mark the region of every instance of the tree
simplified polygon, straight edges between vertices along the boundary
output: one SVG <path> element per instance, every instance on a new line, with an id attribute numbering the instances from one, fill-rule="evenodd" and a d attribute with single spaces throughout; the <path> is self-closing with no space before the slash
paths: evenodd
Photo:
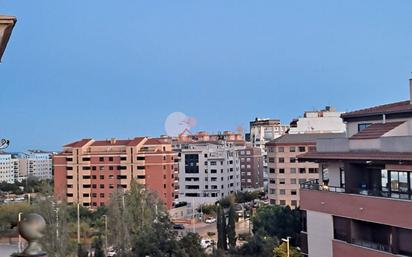
<path id="1" fill-rule="evenodd" d="M 292 210 L 288 207 L 276 206 L 272 205 L 270 206 L 266 206 L 258 209 L 256 214 L 253 218 L 253 232 L 256 233 L 259 231 L 268 236 L 275 237 L 279 240 L 281 238 L 285 238 L 288 236 L 292 238 L 292 243 L 296 245 L 299 243 L 298 240 L 300 232 L 300 213 L 298 209 Z"/>
<path id="2" fill-rule="evenodd" d="M 223 207 L 220 204 L 217 208 L 217 224 L 218 240 L 217 245 L 218 249 L 226 250 L 227 248 L 227 243 L 226 224 L 226 219 Z"/>
<path id="3" fill-rule="evenodd" d="M 283 242 L 283 243 L 279 245 L 279 246 L 275 248 L 273 252 L 274 252 L 274 257 L 288 257 L 287 252 L 287 243 Z M 290 247 L 290 251 L 289 256 L 292 257 L 302 257 L 302 255 L 299 250 L 294 247 Z"/>
<path id="4" fill-rule="evenodd" d="M 94 239 L 93 243 L 94 253 L 94 257 L 105 257 L 104 251 L 103 248 L 103 244 L 100 234 L 98 237 Z"/>
<path id="5" fill-rule="evenodd" d="M 260 234 L 262 233 L 257 233 L 246 243 L 244 244 L 239 248 L 237 252 L 237 256 L 254 257 L 273 257 L 273 249 L 276 244 L 277 246 L 277 240 L 271 237 Z"/>
<path id="6" fill-rule="evenodd" d="M 233 204 L 231 204 L 229 210 L 229 215 L 227 227 L 227 235 L 229 243 L 230 248 L 232 248 L 232 249 L 236 247 L 236 239 L 237 241 L 236 234 L 235 226 L 236 222 L 236 212 Z"/>
<path id="7" fill-rule="evenodd" d="M 178 257 L 190 257 L 194 256 L 199 257 L 206 257 L 206 255 L 201 245 L 201 239 L 199 235 L 194 233 L 190 232 L 182 238 L 179 242 L 179 247 L 185 251 L 181 254 L 183 255 Z"/>

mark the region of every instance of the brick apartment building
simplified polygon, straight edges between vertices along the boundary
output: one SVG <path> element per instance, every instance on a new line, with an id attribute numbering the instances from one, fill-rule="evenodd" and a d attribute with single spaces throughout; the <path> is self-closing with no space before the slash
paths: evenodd
<path id="1" fill-rule="evenodd" d="M 256 189 L 260 189 L 264 187 L 264 175 L 263 158 L 262 152 L 260 148 L 249 146 L 247 146 L 243 149 L 238 150 L 239 157 L 240 161 L 241 185 L 242 190 Z"/>
<path id="2" fill-rule="evenodd" d="M 80 203 L 84 206 L 94 208 L 107 204 L 112 193 L 118 190 L 129 190 L 132 178 L 149 189 L 155 192 L 168 208 L 172 207 L 174 199 L 178 195 L 176 191 L 177 185 L 178 163 L 176 163 L 176 156 L 168 139 L 139 137 L 130 140 L 104 140 L 84 139 L 65 145 L 62 152 L 54 156 L 54 179 L 55 195 L 58 199 L 67 201 L 69 203 Z"/>
<path id="3" fill-rule="evenodd" d="M 319 177 L 318 169 L 319 167 L 318 163 L 306 161 L 299 162 L 297 156 L 307 152 L 315 151 L 316 147 L 316 140 L 320 138 L 325 138 L 336 137 L 336 134 L 332 133 L 315 133 L 313 134 L 286 134 L 268 143 L 267 142 L 268 151 L 269 177 L 268 196 L 271 204 L 275 204 L 284 206 L 287 205 L 293 208 L 299 206 L 299 184 L 306 182 L 308 180 L 318 179 Z M 338 134 L 342 136 L 344 134 Z"/>

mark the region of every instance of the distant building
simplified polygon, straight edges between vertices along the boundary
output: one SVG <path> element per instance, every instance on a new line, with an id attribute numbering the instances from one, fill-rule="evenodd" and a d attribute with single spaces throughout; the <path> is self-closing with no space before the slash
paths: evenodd
<path id="1" fill-rule="evenodd" d="M 267 144 L 268 149 L 269 173 L 269 177 L 268 196 L 271 204 L 275 204 L 284 206 L 287 205 L 294 208 L 299 206 L 299 184 L 303 183 L 309 180 L 319 179 L 319 164 L 312 162 L 299 162 L 297 156 L 309 152 L 316 151 L 316 140 L 320 138 L 325 138 L 336 137 L 336 134 L 322 133 L 316 133 L 314 134 L 286 134 L 274 140 Z"/>
<path id="2" fill-rule="evenodd" d="M 237 149 L 234 142 L 221 140 L 217 141 L 191 142 L 181 144 L 179 152 L 180 157 L 179 168 L 179 201 L 182 202 L 194 203 L 196 207 L 202 204 L 212 204 L 224 197 L 241 190 L 240 171 L 240 162 Z"/>
<path id="3" fill-rule="evenodd" d="M 48 152 L 37 150 L 29 150 L 26 156 L 25 160 L 27 161 L 27 165 L 20 163 L 20 170 L 19 175 L 22 176 L 33 177 L 42 180 L 48 179 L 52 179 L 53 176 L 52 171 L 52 158 L 53 152 Z M 27 172 L 21 172 L 24 170 L 24 166 L 27 166 Z"/>
<path id="4" fill-rule="evenodd" d="M 12 155 L 10 154 L 4 153 L 0 153 L 0 182 L 14 183 L 15 181 L 14 176 L 15 178 L 14 172 L 15 174 L 14 167 L 14 163 L 12 159 Z"/>
<path id="5" fill-rule="evenodd" d="M 320 111 L 306 111 L 303 117 L 297 119 L 291 122 L 289 131 L 287 132 L 290 134 L 313 133 L 345 133 L 346 127 L 341 117 L 342 112 L 338 112 L 333 108 L 327 105 L 326 108 Z"/>
<path id="6" fill-rule="evenodd" d="M 253 147 L 257 147 L 261 149 L 262 154 L 263 158 L 263 164 L 264 180 L 267 185 L 268 171 L 268 159 L 267 154 L 266 143 L 267 143 L 285 134 L 289 129 L 289 125 L 282 125 L 278 119 L 266 119 L 256 118 L 255 120 L 250 122 L 250 133 L 249 137 Z"/>
<path id="7" fill-rule="evenodd" d="M 94 208 L 107 204 L 111 195 L 118 190 L 129 190 L 131 181 L 134 180 L 138 183 L 155 192 L 168 208 L 172 207 L 174 200 L 177 196 L 177 177 L 178 171 L 176 160 L 177 155 L 172 150 L 170 140 L 166 138 L 154 138 L 138 137 L 130 140 L 119 140 L 115 139 L 105 140 L 84 139 L 65 145 L 62 152 L 53 156 L 54 162 L 54 176 L 55 196 L 70 203 L 80 203 L 84 206 Z"/>
<path id="8" fill-rule="evenodd" d="M 241 186 L 242 190 L 257 189 L 263 189 L 264 185 L 263 162 L 263 156 L 260 148 L 249 146 L 247 146 L 243 149 L 238 150 L 238 154 L 240 159 Z"/>
<path id="9" fill-rule="evenodd" d="M 298 157 L 302 161 L 316 162 L 320 167 L 320 178 L 301 184 L 300 196 L 301 200 L 301 210 L 305 210 L 306 221 L 302 235 L 302 250 L 311 257 L 383 256 L 381 257 L 412 256 L 412 221 L 411 217 L 412 209 L 412 100 L 407 100 L 346 113 L 341 116 L 347 124 L 347 137 L 340 138 L 321 139 L 317 141 L 317 151 L 307 153 Z M 410 88 L 412 93 L 412 80 Z"/>

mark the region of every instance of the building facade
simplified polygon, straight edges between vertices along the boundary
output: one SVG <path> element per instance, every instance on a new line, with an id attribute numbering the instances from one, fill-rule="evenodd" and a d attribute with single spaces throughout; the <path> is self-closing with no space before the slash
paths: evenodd
<path id="1" fill-rule="evenodd" d="M 306 215 L 306 225 L 302 234 L 303 249 L 311 257 L 344 257 L 348 256 L 379 257 L 412 256 L 412 221 L 411 217 L 412 209 L 412 105 L 410 100 L 359 110 L 342 115 L 343 120 L 347 123 L 347 137 L 343 138 L 323 139 L 317 141 L 317 151 L 305 154 L 297 158 L 303 161 L 316 161 L 320 166 L 321 178 L 301 184 L 301 209 L 305 210 Z"/>
<path id="2" fill-rule="evenodd" d="M 341 117 L 342 112 L 338 112 L 333 108 L 329 106 L 326 106 L 325 109 L 318 111 L 306 111 L 302 117 L 295 120 L 291 122 L 289 131 L 287 132 L 290 134 L 313 133 L 345 133 L 346 127 Z"/>
<path id="3" fill-rule="evenodd" d="M 240 162 L 238 152 L 234 142 L 222 141 L 212 142 L 212 141 L 192 143 L 182 144 L 180 149 L 179 176 L 179 201 L 194 204 L 196 207 L 202 204 L 212 204 L 224 197 L 241 190 L 240 169 Z"/>
<path id="4" fill-rule="evenodd" d="M 303 183 L 309 180 L 318 179 L 319 177 L 319 165 L 314 162 L 303 161 L 303 162 L 298 161 L 298 156 L 305 153 L 315 151 L 316 147 L 316 139 L 323 138 L 335 137 L 337 134 L 325 133 L 316 133 L 314 134 L 286 134 L 274 140 L 267 144 L 268 150 L 269 174 L 269 178 L 268 195 L 270 203 L 284 206 L 287 205 L 294 208 L 299 206 L 299 184 Z"/>
<path id="5" fill-rule="evenodd" d="M 129 190 L 132 179 L 156 193 L 168 208 L 172 207 L 177 193 L 176 189 L 178 169 L 175 161 L 176 155 L 172 150 L 170 139 L 138 137 L 130 140 L 102 140 L 84 139 L 65 145 L 62 152 L 53 156 L 54 164 L 54 176 L 55 196 L 70 203 L 80 203 L 84 206 L 94 208 L 107 204 L 112 194 L 118 190 Z"/>
<path id="6" fill-rule="evenodd" d="M 240 161 L 241 186 L 241 189 L 244 190 L 263 189 L 264 185 L 263 162 L 263 157 L 262 152 L 260 148 L 249 146 L 247 146 L 243 149 L 238 150 L 238 153 Z"/>
<path id="7" fill-rule="evenodd" d="M 4 153 L 0 153 L 0 182 L 14 183 L 15 181 L 15 177 L 14 172 L 15 174 L 14 163 L 11 154 Z"/>

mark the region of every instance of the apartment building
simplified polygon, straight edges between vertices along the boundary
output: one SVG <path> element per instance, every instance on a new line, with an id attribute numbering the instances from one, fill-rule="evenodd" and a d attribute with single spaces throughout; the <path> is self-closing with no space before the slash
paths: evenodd
<path id="1" fill-rule="evenodd" d="M 54 175 L 55 195 L 58 199 L 67 201 L 69 203 L 80 203 L 84 206 L 94 208 L 107 204 L 112 194 L 118 190 L 129 190 L 131 181 L 134 180 L 155 192 L 168 208 L 172 207 L 174 200 L 177 195 L 176 189 L 178 169 L 175 161 L 177 153 L 173 153 L 170 139 L 139 137 L 133 139 L 121 140 L 114 139 L 104 140 L 84 139 L 65 145 L 62 152 L 53 156 L 54 164 Z"/>
<path id="2" fill-rule="evenodd" d="M 191 203 L 196 207 L 202 204 L 212 204 L 224 197 L 241 190 L 240 169 L 240 162 L 238 152 L 234 142 L 221 140 L 216 142 L 210 141 L 182 144 L 180 149 L 179 176 L 179 201 Z"/>
<path id="3" fill-rule="evenodd" d="M 255 118 L 255 120 L 250 122 L 250 133 L 249 138 L 251 143 L 253 147 L 257 147 L 260 148 L 263 156 L 263 160 L 264 178 L 265 185 L 267 185 L 268 175 L 268 157 L 267 153 L 266 144 L 267 143 L 285 134 L 289 129 L 289 125 L 282 125 L 279 119 L 275 119 L 259 118 Z"/>
<path id="4" fill-rule="evenodd" d="M 346 127 L 341 117 L 342 112 L 337 112 L 336 109 L 330 106 L 326 106 L 325 109 L 318 111 L 305 111 L 303 117 L 298 118 L 292 121 L 290 125 L 289 134 L 314 133 L 345 133 Z"/>
<path id="5" fill-rule="evenodd" d="M 316 162 L 298 161 L 297 155 L 298 156 L 304 153 L 315 151 L 316 147 L 316 140 L 320 138 L 326 138 L 335 137 L 337 134 L 329 133 L 315 133 L 313 134 L 286 134 L 268 143 L 269 180 L 268 193 L 269 200 L 271 204 L 283 205 L 283 206 L 287 205 L 293 208 L 299 206 L 299 184 L 303 183 L 309 180 L 318 179 L 319 177 L 319 166 Z"/>
<path id="6" fill-rule="evenodd" d="M 13 29 L 17 20 L 16 21 L 16 17 L 10 16 L 6 16 L 0 15 L 0 63 L 10 37 Z"/>
<path id="7" fill-rule="evenodd" d="M 343 114 L 342 118 L 347 124 L 347 134 L 346 138 L 321 139 L 317 141 L 317 151 L 304 154 L 297 157 L 302 161 L 318 162 L 320 169 L 321 178 L 301 184 L 300 196 L 301 200 L 301 209 L 305 210 L 306 222 L 302 236 L 302 249 L 311 257 L 345 257 L 349 256 L 378 257 L 412 256 L 412 221 L 411 217 L 412 209 L 412 101 L 408 100 L 364 109 Z"/>
<path id="8" fill-rule="evenodd" d="M 263 157 L 261 149 L 256 147 L 252 147 L 251 145 L 247 145 L 244 149 L 237 150 L 239 155 L 240 163 L 241 185 L 241 189 L 244 190 L 262 189 L 264 186 L 263 161 Z"/>
<path id="9" fill-rule="evenodd" d="M 12 155 L 7 153 L 0 153 L 0 182 L 14 183 L 15 182 L 14 177 L 15 177 L 14 172 L 14 163 L 12 159 Z"/>
<path id="10" fill-rule="evenodd" d="M 53 153 L 39 150 L 29 150 L 28 152 L 19 158 L 19 176 L 22 177 L 36 178 L 40 180 L 51 179 L 53 176 L 52 171 L 53 167 L 52 162 L 52 157 Z"/>

